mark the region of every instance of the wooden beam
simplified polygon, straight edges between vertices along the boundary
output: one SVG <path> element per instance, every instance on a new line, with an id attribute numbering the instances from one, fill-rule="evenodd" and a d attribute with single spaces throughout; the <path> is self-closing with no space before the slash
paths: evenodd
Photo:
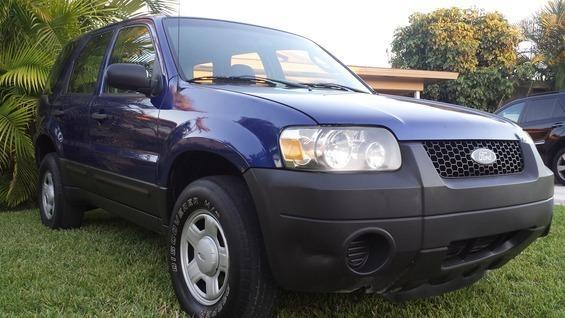
<path id="1" fill-rule="evenodd" d="M 380 90 L 403 91 L 423 91 L 424 87 L 424 80 L 408 80 L 410 81 L 405 80 L 391 79 L 388 80 L 364 79 L 366 83 L 370 85 L 374 89 L 378 91 Z"/>
<path id="2" fill-rule="evenodd" d="M 435 71 L 405 69 L 382 68 L 377 67 L 349 66 L 349 68 L 363 78 L 368 77 L 402 78 L 419 79 L 436 79 L 453 80 L 458 78 L 459 73 L 455 72 Z"/>

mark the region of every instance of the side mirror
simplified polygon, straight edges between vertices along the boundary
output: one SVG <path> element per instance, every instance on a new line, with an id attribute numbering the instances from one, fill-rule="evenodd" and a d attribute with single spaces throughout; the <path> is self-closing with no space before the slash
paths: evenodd
<path id="1" fill-rule="evenodd" d="M 138 64 L 122 63 L 108 65 L 106 72 L 108 85 L 112 87 L 139 92 L 144 94 L 149 97 L 153 94 L 152 80 L 143 66 Z"/>

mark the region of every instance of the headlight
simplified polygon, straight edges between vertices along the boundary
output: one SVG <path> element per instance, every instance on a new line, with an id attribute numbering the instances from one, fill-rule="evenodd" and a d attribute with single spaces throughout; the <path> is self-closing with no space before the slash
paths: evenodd
<path id="1" fill-rule="evenodd" d="M 387 171 L 400 169 L 401 163 L 401 157 L 398 143 L 394 136 L 387 129 L 370 127 L 289 127 L 282 132 L 280 138 L 280 146 L 286 168 L 320 171 Z"/>

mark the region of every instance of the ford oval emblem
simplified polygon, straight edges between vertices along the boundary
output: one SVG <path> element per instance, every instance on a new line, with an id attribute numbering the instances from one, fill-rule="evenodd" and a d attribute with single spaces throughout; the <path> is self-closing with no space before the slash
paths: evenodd
<path id="1" fill-rule="evenodd" d="M 479 164 L 484 165 L 488 165 L 492 164 L 497 161 L 497 156 L 492 150 L 485 148 L 479 148 L 474 150 L 471 154 L 471 156 L 472 160 Z"/>

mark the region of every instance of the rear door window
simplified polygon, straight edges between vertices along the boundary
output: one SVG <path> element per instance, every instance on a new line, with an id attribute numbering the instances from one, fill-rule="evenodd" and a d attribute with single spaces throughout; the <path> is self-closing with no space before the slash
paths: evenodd
<path id="1" fill-rule="evenodd" d="M 534 99 L 528 102 L 528 105 L 524 122 L 530 122 L 546 120 L 553 118 L 554 110 L 555 110 L 556 98 L 554 97 L 544 98 Z"/>
<path id="2" fill-rule="evenodd" d="M 46 94 L 57 94 L 62 89 L 64 89 L 64 84 L 68 75 L 68 68 L 67 66 L 70 62 L 71 55 L 75 51 L 76 47 L 76 42 L 74 41 L 67 44 L 60 53 L 55 63 L 54 64 L 49 76 L 45 91 Z"/>
<path id="3" fill-rule="evenodd" d="M 100 34 L 91 36 L 83 48 L 74 65 L 68 88 L 68 93 L 89 94 L 95 94 L 100 68 L 104 58 L 107 47 L 111 39 L 112 32 L 106 32 Z"/>
<path id="4" fill-rule="evenodd" d="M 558 97 L 558 101 L 556 103 L 554 108 L 553 117 L 557 118 L 561 117 L 565 117 L 565 94 L 560 100 Z"/>

